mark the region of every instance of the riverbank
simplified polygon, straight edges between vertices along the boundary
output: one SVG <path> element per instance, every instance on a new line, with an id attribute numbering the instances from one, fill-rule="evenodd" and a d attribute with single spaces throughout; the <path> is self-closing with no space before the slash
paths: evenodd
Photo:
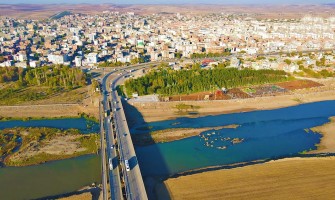
<path id="1" fill-rule="evenodd" d="M 59 129 L 51 128 L 36 128 L 31 127 L 27 128 L 9 128 L 0 131 L 0 140 L 3 145 L 0 152 L 0 160 L 7 166 L 24 166 L 40 164 L 45 162 L 70 158 L 88 154 L 96 153 L 99 148 L 96 141 L 99 141 L 99 135 L 95 134 L 82 134 L 76 129 L 69 129 L 64 131 Z"/>
<path id="2" fill-rule="evenodd" d="M 55 96 L 48 99 L 40 100 L 36 101 L 24 102 L 18 105 L 4 106 L 0 106 L 0 116 L 2 117 L 23 118 L 27 118 L 31 117 L 36 118 L 67 117 L 75 117 L 82 113 L 95 117 L 97 120 L 99 117 L 99 95 L 95 94 L 92 96 L 88 96 L 87 91 L 91 89 L 88 85 L 87 87 L 78 89 L 70 93 L 66 93 L 59 96 Z M 71 96 L 73 94 L 75 98 Z"/>
<path id="3" fill-rule="evenodd" d="M 335 173 L 333 169 L 335 166 L 335 157 L 317 157 L 313 158 L 290 158 L 273 161 L 262 164 L 257 164 L 239 168 L 218 170 L 191 175 L 168 179 L 165 183 L 156 187 L 157 191 L 165 191 L 164 184 L 169 194 L 172 199 L 215 199 L 222 197 L 229 199 L 286 199 L 309 199 L 313 198 L 322 199 L 329 199 L 329 197 L 334 196 L 335 192 L 332 188 L 335 183 Z M 164 196 L 158 199 L 165 199 L 168 197 Z"/>
<path id="4" fill-rule="evenodd" d="M 199 135 L 203 132 L 211 130 L 217 130 L 225 128 L 236 128 L 239 126 L 237 125 L 229 125 L 225 126 L 216 127 L 194 128 L 174 128 L 155 131 L 131 134 L 134 145 L 142 146 L 160 143 L 169 142 L 170 142 L 187 138 Z"/>
<path id="5" fill-rule="evenodd" d="M 270 110 L 280 108 L 293 106 L 304 103 L 308 103 L 329 100 L 335 100 L 335 79 L 328 79 L 326 80 L 317 80 L 318 83 L 325 85 L 320 87 L 304 89 L 300 89 L 292 91 L 288 94 L 275 96 L 269 96 L 252 98 L 242 99 L 223 100 L 213 101 L 197 101 L 181 102 L 186 104 L 200 107 L 198 108 L 195 116 L 194 113 L 183 115 L 180 114 L 176 108 L 176 105 L 180 104 L 180 102 L 135 102 L 129 105 L 136 109 L 143 119 L 141 119 L 136 115 L 130 116 L 132 115 L 127 116 L 132 124 L 140 124 L 144 121 L 147 122 L 160 121 L 172 119 L 179 117 L 196 117 L 210 115 L 215 115 L 242 112 L 247 112 L 257 110 Z"/>
<path id="6" fill-rule="evenodd" d="M 318 146 L 317 150 L 307 152 L 307 154 L 326 153 L 335 153 L 335 116 L 328 119 L 331 121 L 323 125 L 317 127 L 311 128 L 311 131 L 316 132 L 322 134 L 322 137 L 319 145 Z"/>

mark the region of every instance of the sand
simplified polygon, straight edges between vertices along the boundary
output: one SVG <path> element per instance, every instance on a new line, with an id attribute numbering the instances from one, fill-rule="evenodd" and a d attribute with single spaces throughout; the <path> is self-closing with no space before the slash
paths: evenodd
<path id="1" fill-rule="evenodd" d="M 330 120 L 330 122 L 325 124 L 321 126 L 315 127 L 311 129 L 312 131 L 317 132 L 322 134 L 322 137 L 319 145 L 317 150 L 309 152 L 307 153 L 335 153 L 335 117 L 331 117 Z"/>
<path id="2" fill-rule="evenodd" d="M 335 192 L 334 188 L 335 182 L 335 157 L 325 157 L 321 158 L 308 158 L 284 159 L 263 164 L 259 164 L 226 170 L 221 170 L 209 172 L 169 179 L 164 182 L 167 187 L 173 200 L 182 199 L 190 199 L 194 200 L 199 199 L 286 199 L 330 199 L 335 196 Z"/>
<path id="3" fill-rule="evenodd" d="M 69 197 L 60 198 L 59 200 L 92 200 L 92 194 L 90 192 L 86 192 L 86 193 L 75 195 L 73 195 Z"/>

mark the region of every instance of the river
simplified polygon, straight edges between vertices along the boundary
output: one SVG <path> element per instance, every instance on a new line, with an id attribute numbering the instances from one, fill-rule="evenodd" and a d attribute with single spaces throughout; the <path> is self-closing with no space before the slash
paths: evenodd
<path id="1" fill-rule="evenodd" d="M 300 152 L 316 149 L 315 145 L 319 143 L 321 138 L 320 134 L 309 131 L 307 129 L 324 124 L 329 121 L 328 117 L 335 116 L 335 101 L 325 101 L 323 102 L 309 103 L 291 107 L 272 110 L 257 111 L 241 113 L 227 114 L 194 118 L 180 118 L 173 120 L 147 123 L 154 130 L 160 130 L 168 128 L 195 128 L 223 126 L 237 123 L 239 127 L 235 129 L 230 129 L 212 130 L 204 132 L 200 135 L 177 141 L 157 144 L 141 147 L 136 147 L 136 151 L 140 166 L 143 176 L 168 176 L 185 171 L 213 166 L 232 164 L 272 158 L 296 156 Z M 239 138 L 242 142 L 233 144 L 233 138 Z"/>
<path id="2" fill-rule="evenodd" d="M 57 195 L 72 192 L 77 190 L 84 186 L 94 183 L 101 183 L 101 167 L 100 156 L 96 155 L 87 155 L 80 157 L 50 162 L 43 164 L 33 166 L 21 167 L 10 167 L 0 168 L 0 199 L 9 199 L 13 200 L 41 198 L 41 197 Z M 71 118 L 69 119 L 35 120 L 23 121 L 17 120 L 0 122 L 0 129 L 15 127 L 48 127 L 64 129 L 75 128 L 84 133 L 95 132 L 99 132 L 99 125 L 84 118 Z"/>

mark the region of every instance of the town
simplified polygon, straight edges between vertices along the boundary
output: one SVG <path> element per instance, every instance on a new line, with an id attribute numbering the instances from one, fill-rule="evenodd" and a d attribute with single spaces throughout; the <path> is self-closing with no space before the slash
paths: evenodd
<path id="1" fill-rule="evenodd" d="M 60 0 L 50 0 L 41 4 L 0 4 L 0 194 L 5 199 L 119 200 L 130 199 L 150 200 L 159 199 L 293 199 L 328 199 L 335 194 L 333 187 L 335 183 L 335 134 L 335 86 L 335 24 L 334 5 L 281 6 L 253 5 L 238 6 L 214 5 L 146 5 L 96 4 L 92 1 L 63 5 Z"/>
<path id="2" fill-rule="evenodd" d="M 333 65 L 335 61 L 333 51 L 335 44 L 332 42 L 334 38 L 335 18 L 324 18 L 307 16 L 301 19 L 268 19 L 258 20 L 247 14 L 208 14 L 201 16 L 163 13 L 143 16 L 130 12 L 123 13 L 106 11 L 101 14 L 92 16 L 88 15 L 64 13 L 44 21 L 24 20 L 18 20 L 6 17 L 2 17 L 0 21 L 0 67 L 7 67 L 12 66 L 25 68 L 30 67 L 36 67 L 54 64 L 61 64 L 76 67 L 86 67 L 90 68 L 105 67 L 115 67 L 152 61 L 169 61 L 170 66 L 176 70 L 185 68 L 196 61 L 200 63 L 202 67 L 222 65 L 226 67 L 283 70 L 287 72 L 298 72 L 305 68 L 309 68 L 315 71 L 334 71 Z"/>

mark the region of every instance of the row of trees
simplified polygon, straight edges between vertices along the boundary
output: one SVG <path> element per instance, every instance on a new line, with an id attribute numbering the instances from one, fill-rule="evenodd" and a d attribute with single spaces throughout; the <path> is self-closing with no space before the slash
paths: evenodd
<path id="1" fill-rule="evenodd" d="M 277 70 L 253 70 L 249 69 L 239 70 L 232 68 L 217 68 L 210 70 L 204 70 L 200 69 L 194 70 L 189 70 L 175 71 L 168 69 L 161 68 L 160 70 L 155 70 L 142 77 L 135 79 L 130 79 L 125 82 L 125 87 L 128 94 L 136 92 L 140 95 L 144 95 L 156 93 L 163 95 L 169 95 L 186 94 L 203 91 L 211 91 L 222 87 L 231 88 L 249 85 L 253 85 L 284 81 L 285 81 L 291 78 L 286 72 Z"/>
<path id="2" fill-rule="evenodd" d="M 132 65 L 140 63 L 144 63 L 145 61 L 143 57 L 139 57 L 141 58 L 134 58 L 129 61 L 131 62 L 125 63 L 119 61 L 113 62 L 111 62 L 107 61 L 99 64 L 98 67 L 119 67 L 127 65 Z"/>
<path id="3" fill-rule="evenodd" d="M 231 54 L 228 50 L 227 52 L 217 53 L 194 53 L 190 56 L 192 59 L 197 58 L 209 58 L 218 57 L 222 57 L 231 55 Z"/>
<path id="4" fill-rule="evenodd" d="M 53 66 L 46 66 L 38 68 L 30 68 L 26 69 L 11 67 L 0 68 L 0 83 L 9 82 L 16 82 L 18 86 L 22 87 L 23 86 L 44 86 L 55 87 L 74 88 L 84 86 L 86 83 L 86 76 L 80 69 L 72 68 L 62 65 L 57 65 Z"/>

